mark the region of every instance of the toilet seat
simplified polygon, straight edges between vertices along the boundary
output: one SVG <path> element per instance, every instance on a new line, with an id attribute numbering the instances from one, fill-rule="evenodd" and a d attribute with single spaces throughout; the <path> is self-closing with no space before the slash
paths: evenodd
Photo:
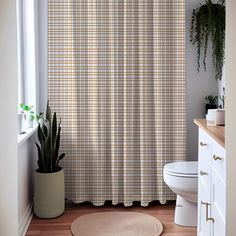
<path id="1" fill-rule="evenodd" d="M 165 173 L 170 175 L 180 177 L 193 178 L 197 178 L 198 174 L 198 162 L 196 161 L 186 161 L 184 162 L 176 162 L 170 163 L 165 165 L 164 168 Z"/>

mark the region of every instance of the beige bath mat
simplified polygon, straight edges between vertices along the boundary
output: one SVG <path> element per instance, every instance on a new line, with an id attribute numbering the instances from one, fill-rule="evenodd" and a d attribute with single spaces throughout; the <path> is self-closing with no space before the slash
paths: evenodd
<path id="1" fill-rule="evenodd" d="M 163 228 L 161 222 L 157 219 L 149 215 L 140 213 L 126 212 L 98 212 L 100 213 L 95 213 L 84 215 L 78 218 L 73 222 L 71 226 L 71 230 L 74 236 L 158 236 L 162 234 Z"/>

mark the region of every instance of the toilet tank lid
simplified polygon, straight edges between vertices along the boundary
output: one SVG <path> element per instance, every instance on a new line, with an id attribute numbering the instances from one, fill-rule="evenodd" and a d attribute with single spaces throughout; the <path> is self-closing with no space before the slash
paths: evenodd
<path id="1" fill-rule="evenodd" d="M 193 175 L 197 175 L 198 171 L 198 162 L 196 161 L 187 161 L 183 162 L 176 162 L 170 163 L 165 165 L 164 169 L 169 172 L 180 174 Z"/>

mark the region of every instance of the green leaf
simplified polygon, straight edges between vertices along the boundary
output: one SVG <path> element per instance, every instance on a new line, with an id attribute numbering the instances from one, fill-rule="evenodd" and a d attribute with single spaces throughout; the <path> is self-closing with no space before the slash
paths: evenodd
<path id="1" fill-rule="evenodd" d="M 52 156 L 51 143 L 50 136 L 48 136 L 45 141 L 45 160 L 47 168 L 47 171 L 51 173 L 52 171 Z"/>
<path id="2" fill-rule="evenodd" d="M 20 106 L 24 111 L 24 106 L 25 106 L 23 102 L 22 104 L 21 102 Z"/>
<path id="3" fill-rule="evenodd" d="M 55 146 L 55 153 L 56 157 L 58 157 L 60 144 L 60 136 L 61 128 L 59 125 L 58 130 L 58 132 L 56 137 Z"/>
<path id="4" fill-rule="evenodd" d="M 35 143 L 37 148 L 38 154 L 38 163 L 37 161 L 38 165 L 39 172 L 44 172 L 43 162 L 42 157 L 42 152 L 40 146 L 39 147 L 38 143 Z"/>
<path id="5" fill-rule="evenodd" d="M 43 132 L 45 137 L 49 136 L 48 135 L 48 130 L 45 124 L 43 126 Z"/>
<path id="6" fill-rule="evenodd" d="M 38 172 L 42 173 L 43 171 L 42 164 L 41 160 L 38 159 L 37 161 L 38 167 Z"/>
<path id="7" fill-rule="evenodd" d="M 43 173 L 48 173 L 49 171 L 48 172 L 47 159 L 46 152 L 45 143 L 43 142 L 41 146 L 42 157 L 43 169 Z"/>
<path id="8" fill-rule="evenodd" d="M 30 107 L 26 105 L 25 105 L 23 109 L 26 111 L 29 111 L 30 109 Z"/>
<path id="9" fill-rule="evenodd" d="M 62 153 L 59 157 L 57 161 L 56 166 L 58 167 L 60 160 L 61 160 L 65 157 L 65 153 Z"/>
<path id="10" fill-rule="evenodd" d="M 65 153 L 63 153 L 59 156 L 59 160 L 61 160 L 65 157 Z"/>
<path id="11" fill-rule="evenodd" d="M 43 132 L 39 124 L 38 126 L 38 138 L 41 145 L 45 142 L 46 137 Z"/>
<path id="12" fill-rule="evenodd" d="M 30 121 L 33 121 L 34 119 L 34 115 L 30 115 Z"/>
<path id="13" fill-rule="evenodd" d="M 55 112 L 53 116 L 52 127 L 52 146 L 54 146 L 56 138 L 57 126 L 57 116 Z"/>
<path id="14" fill-rule="evenodd" d="M 49 122 L 50 124 L 51 122 L 51 110 L 49 105 L 49 101 L 48 100 L 46 114 L 46 118 Z"/>

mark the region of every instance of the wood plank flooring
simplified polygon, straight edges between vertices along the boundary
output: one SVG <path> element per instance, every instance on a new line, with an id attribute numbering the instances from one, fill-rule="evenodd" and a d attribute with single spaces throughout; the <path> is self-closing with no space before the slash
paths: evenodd
<path id="1" fill-rule="evenodd" d="M 89 203 L 85 203 L 77 205 L 71 203 L 67 203 L 65 213 L 61 216 L 57 218 L 53 219 L 40 219 L 36 217 L 33 218 L 26 235 L 29 236 L 35 236 L 39 235 L 48 236 L 71 236 L 70 227 L 71 223 L 78 217 L 85 214 L 104 211 L 127 211 L 145 213 L 153 216 L 158 218 L 162 222 L 164 226 L 164 231 L 162 236 L 197 236 L 196 228 L 192 228 L 182 227 L 178 226 L 173 223 L 174 215 L 174 202 L 171 202 L 166 205 L 162 205 L 158 202 L 153 202 L 146 208 L 142 207 L 136 202 L 133 207 L 126 208 L 121 205 L 114 206 L 110 203 L 106 203 L 103 207 L 96 207 Z"/>

